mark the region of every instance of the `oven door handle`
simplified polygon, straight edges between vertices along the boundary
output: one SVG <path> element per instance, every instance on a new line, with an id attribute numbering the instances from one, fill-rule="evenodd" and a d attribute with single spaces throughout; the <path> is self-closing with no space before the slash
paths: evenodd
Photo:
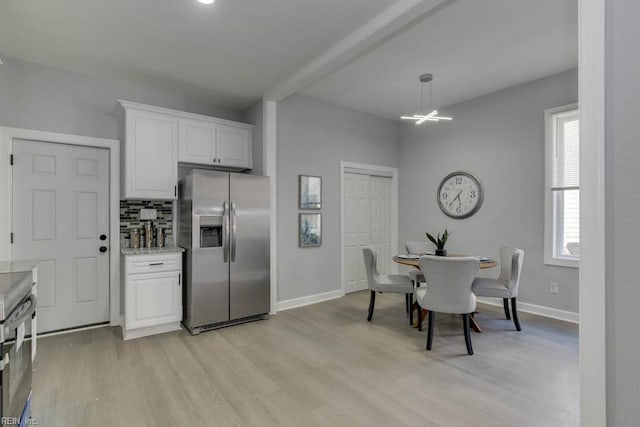
<path id="1" fill-rule="evenodd" d="M 5 323 L 4 327 L 10 330 L 17 327 L 26 320 L 32 316 L 36 309 L 37 300 L 35 295 L 31 294 L 20 303 L 11 313 L 7 318 L 10 323 Z M 16 319 L 11 319 L 11 317 L 28 301 L 32 302 L 30 308 Z"/>

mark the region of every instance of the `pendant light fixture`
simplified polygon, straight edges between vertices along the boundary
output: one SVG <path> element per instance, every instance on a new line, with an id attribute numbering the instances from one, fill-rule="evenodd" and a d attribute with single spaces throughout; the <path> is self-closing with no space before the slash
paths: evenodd
<path id="1" fill-rule="evenodd" d="M 438 111 L 432 108 L 432 94 L 431 83 L 433 79 L 433 75 L 428 73 L 418 77 L 421 83 L 421 103 L 420 114 L 415 114 L 412 116 L 401 116 L 401 119 L 406 120 L 414 120 L 416 125 L 420 125 L 427 121 L 436 122 L 442 120 L 449 121 L 453 119 L 450 117 L 438 116 Z M 425 114 L 426 110 L 424 108 L 424 96 L 425 92 L 424 87 L 425 83 L 429 83 L 429 113 Z"/>

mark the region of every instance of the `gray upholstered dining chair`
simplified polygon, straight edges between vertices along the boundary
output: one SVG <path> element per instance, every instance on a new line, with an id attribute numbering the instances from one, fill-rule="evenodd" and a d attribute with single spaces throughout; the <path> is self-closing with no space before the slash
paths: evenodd
<path id="1" fill-rule="evenodd" d="M 423 255 L 427 253 L 431 247 L 431 243 L 427 242 L 419 242 L 407 241 L 405 245 L 406 250 L 408 254 L 419 255 Z M 422 274 L 421 270 L 417 269 L 412 269 L 408 274 L 415 286 L 419 286 L 420 283 L 424 283 L 425 281 L 424 275 Z"/>
<path id="2" fill-rule="evenodd" d="M 416 288 L 416 299 L 421 308 L 428 310 L 428 327 L 426 349 L 431 351 L 433 336 L 435 312 L 457 314 L 462 314 L 464 336 L 468 354 L 473 354 L 470 332 L 470 317 L 476 308 L 476 298 L 471 289 L 472 284 L 480 264 L 476 257 L 444 257 L 427 255 L 420 258 L 419 264 L 428 284 L 426 288 Z M 421 310 L 419 310 L 419 322 L 421 322 Z"/>
<path id="3" fill-rule="evenodd" d="M 377 254 L 374 247 L 363 247 L 363 253 L 368 284 L 370 291 L 370 301 L 367 320 L 371 321 L 374 309 L 376 292 L 385 293 L 399 293 L 404 294 L 411 306 L 413 298 L 413 285 L 408 276 L 395 274 L 382 275 L 378 273 L 377 264 Z M 409 323 L 413 324 L 413 311 L 409 309 Z"/>
<path id="4" fill-rule="evenodd" d="M 507 320 L 511 319 L 509 311 L 509 299 L 511 299 L 511 310 L 514 324 L 517 330 L 521 332 L 521 326 L 519 321 L 516 307 L 519 284 L 524 255 L 524 251 L 520 249 L 508 247 L 502 247 L 500 250 L 500 257 L 501 271 L 498 279 L 484 278 L 475 278 L 472 289 L 477 296 L 486 297 L 502 298 L 503 302 L 504 312 Z"/>

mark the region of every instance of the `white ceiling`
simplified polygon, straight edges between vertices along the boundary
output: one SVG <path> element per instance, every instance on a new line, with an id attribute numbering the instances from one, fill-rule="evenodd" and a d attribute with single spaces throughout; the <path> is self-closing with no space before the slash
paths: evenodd
<path id="1" fill-rule="evenodd" d="M 241 109 L 248 107 L 272 87 L 388 7 L 396 0 L 217 0 L 213 6 L 204 6 L 192 0 L 1 0 L 0 5 L 0 54 L 86 74 L 180 87 L 187 91 L 210 94 L 222 106 Z"/>
<path id="2" fill-rule="evenodd" d="M 397 120 L 400 115 L 418 112 L 420 105 L 420 83 L 417 76 L 426 72 L 435 74 L 432 86 L 435 107 L 450 105 L 501 89 L 577 67 L 578 49 L 577 0 L 457 0 L 442 10 L 418 23 L 308 87 L 303 93 L 338 104 Z"/>
<path id="3" fill-rule="evenodd" d="M 247 108 L 269 90 L 396 2 L 391 0 L 217 0 L 213 6 L 204 6 L 193 0 L 1 0 L 0 5 L 0 54 L 87 74 L 175 87 L 188 93 L 211 96 L 218 105 L 239 109 Z M 306 88 L 302 93 L 331 102 L 393 119 L 418 111 L 420 99 L 419 74 L 434 73 L 433 90 L 435 106 L 445 106 L 521 83 L 577 67 L 577 0 L 446 0 L 447 6 L 414 24 Z"/>

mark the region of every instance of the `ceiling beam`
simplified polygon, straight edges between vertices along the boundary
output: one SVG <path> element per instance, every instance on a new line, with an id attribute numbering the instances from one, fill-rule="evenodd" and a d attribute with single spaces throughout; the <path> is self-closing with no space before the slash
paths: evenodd
<path id="1" fill-rule="evenodd" d="M 346 63 L 364 53 L 381 42 L 416 22 L 436 13 L 457 0 L 399 0 L 388 8 L 320 55 L 289 76 L 266 93 L 264 97 L 266 101 L 279 101 L 301 90 L 322 78 Z"/>

